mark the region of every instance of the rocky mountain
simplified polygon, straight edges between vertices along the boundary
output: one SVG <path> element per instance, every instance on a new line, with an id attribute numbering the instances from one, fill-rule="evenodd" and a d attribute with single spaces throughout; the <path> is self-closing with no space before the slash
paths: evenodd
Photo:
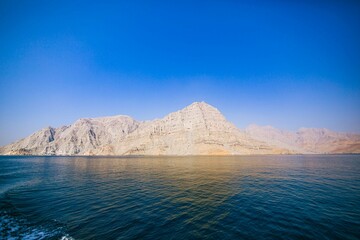
<path id="1" fill-rule="evenodd" d="M 4 147 L 0 149 L 0 153 L 14 155 L 85 155 L 102 154 L 106 155 L 112 150 L 112 146 L 120 142 L 129 134 L 139 127 L 139 122 L 127 116 L 115 116 L 111 117 L 80 119 L 71 125 L 58 128 L 47 127 L 19 141 Z"/>
<path id="2" fill-rule="evenodd" d="M 337 133 L 322 129 L 302 129 L 295 133 L 280 130 L 270 127 L 261 127 L 254 125 L 250 126 L 244 131 L 239 130 L 231 123 L 215 108 L 203 102 L 196 102 L 181 110 L 170 114 L 161 119 L 157 119 L 150 121 L 137 121 L 128 116 L 119 116 L 81 119 L 70 125 L 57 128 L 47 127 L 17 142 L 0 148 L 0 154 L 7 155 L 227 155 L 250 154 L 282 154 L 305 153 L 325 153 L 360 152 L 360 139 L 359 135 Z"/>
<path id="3" fill-rule="evenodd" d="M 277 129 L 271 126 L 263 126 L 251 125 L 244 131 L 253 138 L 266 143 L 271 144 L 291 150 L 302 153 L 314 154 L 319 153 L 360 153 L 360 134 L 342 133 L 336 132 L 323 128 L 319 129 L 311 128 L 302 128 L 295 132 L 286 131 Z"/>

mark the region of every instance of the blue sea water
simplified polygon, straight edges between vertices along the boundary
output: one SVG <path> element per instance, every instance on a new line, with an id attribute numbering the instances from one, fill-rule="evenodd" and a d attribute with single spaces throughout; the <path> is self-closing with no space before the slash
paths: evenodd
<path id="1" fill-rule="evenodd" d="M 140 157 L 118 158 L 93 157 L 0 157 L 0 239 L 252 239 L 360 239 L 360 155 L 307 155 L 305 156 L 251 156 L 217 157 Z"/>

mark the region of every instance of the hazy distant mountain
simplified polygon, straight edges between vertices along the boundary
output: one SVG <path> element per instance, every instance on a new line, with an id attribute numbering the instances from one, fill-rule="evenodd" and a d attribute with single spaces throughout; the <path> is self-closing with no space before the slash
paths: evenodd
<path id="1" fill-rule="evenodd" d="M 305 153 L 360 153 L 360 134 L 342 133 L 335 132 L 323 128 L 319 129 L 311 128 L 302 128 L 295 132 L 280 130 L 270 126 L 263 126 L 251 125 L 244 131 L 253 138 L 264 142 L 298 152 Z"/>
<path id="2" fill-rule="evenodd" d="M 360 135 L 337 133 L 324 129 L 301 129 L 295 133 L 279 130 L 272 127 L 260 127 L 252 124 L 244 131 L 237 129 L 232 123 L 228 122 L 217 109 L 203 102 L 196 102 L 181 110 L 170 114 L 161 119 L 151 121 L 139 122 L 127 116 L 119 116 L 96 118 L 80 119 L 71 125 L 58 128 L 47 127 L 15 143 L 0 148 L 0 154 L 13 155 L 218 155 L 241 154 L 280 154 L 303 153 L 349 153 L 360 152 Z"/>

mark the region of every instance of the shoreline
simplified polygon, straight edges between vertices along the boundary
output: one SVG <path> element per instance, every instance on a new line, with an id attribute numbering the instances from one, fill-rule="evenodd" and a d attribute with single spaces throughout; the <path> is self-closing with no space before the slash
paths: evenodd
<path id="1" fill-rule="evenodd" d="M 176 158 L 199 157 L 238 157 L 261 156 L 318 156 L 322 155 L 329 156 L 333 156 L 356 155 L 360 155 L 360 153 L 313 153 L 309 154 L 250 154 L 228 155 L 0 155 L 0 157 L 71 157 L 98 158 L 98 157 L 105 158 L 160 158 L 167 157 Z"/>

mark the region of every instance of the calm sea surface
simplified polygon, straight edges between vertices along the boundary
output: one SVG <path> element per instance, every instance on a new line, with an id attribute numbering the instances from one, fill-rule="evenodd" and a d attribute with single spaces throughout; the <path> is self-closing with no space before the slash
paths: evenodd
<path id="1" fill-rule="evenodd" d="M 215 157 L 102 158 L 98 157 L 0 157 L 0 239 L 318 239 L 360 239 L 360 155 L 339 155 L 335 156 L 261 156 Z"/>

